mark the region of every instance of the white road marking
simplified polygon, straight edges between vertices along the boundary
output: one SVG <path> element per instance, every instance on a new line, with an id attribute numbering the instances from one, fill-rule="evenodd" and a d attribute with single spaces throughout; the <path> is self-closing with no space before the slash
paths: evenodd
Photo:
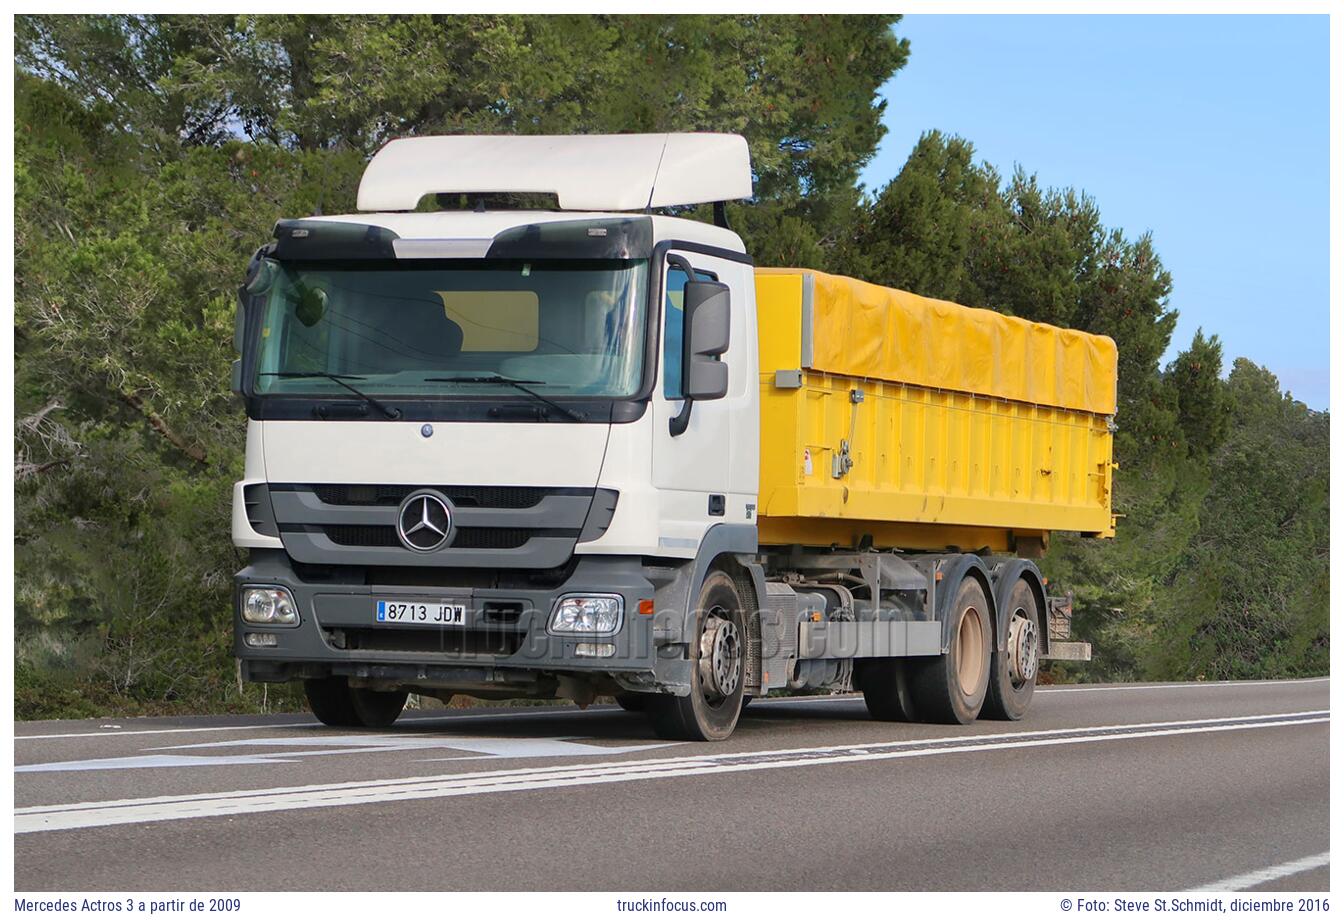
<path id="1" fill-rule="evenodd" d="M 491 720 L 517 718 L 570 717 L 585 715 L 612 715 L 623 711 L 609 705 L 585 710 L 573 709 L 541 709 L 521 708 L 479 713 L 455 714 L 447 710 L 432 710 L 401 718 L 399 725 L 487 719 Z M 52 740 L 80 738 L 232 731 L 249 731 L 288 728 L 321 728 L 321 722 L 309 721 L 267 724 L 259 723 L 223 726 L 58 733 L 13 736 L 15 741 Z M 1163 684 L 1090 686 L 1056 685 L 1038 687 L 1036 693 L 1080 692 L 1122 692 L 1286 685 L 1328 682 L 1330 677 L 1257 681 L 1190 682 Z M 776 698 L 753 701 L 752 706 L 806 703 L 828 703 L 862 701 L 862 696 L 857 694 Z"/>
<path id="2" fill-rule="evenodd" d="M 16 834 L 266 812 L 521 791 L 829 764 L 838 764 L 1047 746 L 1079 744 L 1325 723 L 1329 721 L 1328 710 L 1309 711 L 1186 721 L 920 739 L 884 743 L 736 753 L 415 777 L 371 783 L 367 781 L 216 793 L 38 806 L 14 809 Z"/>
<path id="3" fill-rule="evenodd" d="M 1053 685 L 1037 688 L 1036 692 L 1055 693 L 1099 692 L 1122 692 L 1176 690 L 1234 687 L 1248 688 L 1265 685 L 1285 685 L 1329 682 L 1329 676 L 1318 678 L 1290 679 L 1267 681 L 1225 681 L 1189 682 L 1166 684 L 1117 685 L 1094 686 L 1080 685 Z"/>
<path id="4" fill-rule="evenodd" d="M 150 749 L 153 753 L 125 756 L 17 765 L 15 773 L 42 773 L 130 769 L 241 766 L 294 763 L 296 758 L 354 754 L 371 754 L 402 751 L 433 751 L 454 750 L 501 758 L 547 758 L 609 756 L 668 747 L 677 742 L 658 742 L 611 746 L 585 744 L 574 738 L 492 737 L 414 733 L 395 734 L 286 736 L 235 739 Z M 208 756 L 162 752 L 186 750 L 216 750 L 239 747 L 282 748 L 286 750 L 219 754 Z M 463 756 L 442 759 L 470 759 Z"/>
<path id="5" fill-rule="evenodd" d="M 226 726 L 59 733 L 28 735 L 16 735 L 14 740 L 53 740 L 60 739 L 125 737 L 139 735 L 176 734 L 231 731 L 249 731 L 295 728 L 324 729 L 324 725 L 315 719 L 301 722 L 273 723 L 254 723 Z M 402 715 L 397 724 L 402 726 L 423 723 L 435 723 L 446 720 L 453 721 L 517 717 L 570 716 L 599 713 L 609 714 L 621 711 L 615 705 L 599 709 L 579 710 L 540 709 L 529 712 L 530 707 L 496 712 L 455 715 L 446 711 L 429 711 L 422 715 Z"/>
<path id="6" fill-rule="evenodd" d="M 1188 682 L 1161 684 L 1109 685 L 1053 685 L 1037 686 L 1035 693 L 1120 692 L 1182 690 L 1234 687 L 1250 688 L 1255 686 L 1305 684 L 1328 682 L 1330 677 L 1257 681 L 1226 681 Z M 806 703 L 862 702 L 862 694 L 837 694 L 824 696 L 809 696 L 774 698 L 753 701 L 752 706 Z"/>
<path id="7" fill-rule="evenodd" d="M 1197 892 L 1242 891 L 1266 883 L 1329 865 L 1329 852 L 1323 853 L 1240 875 L 1206 886 L 1193 890 Z"/>
<path id="8" fill-rule="evenodd" d="M 304 722 L 276 723 L 271 724 L 257 723 L 229 726 L 111 731 L 60 733 L 13 736 L 15 741 L 34 740 L 53 740 L 97 737 L 104 738 L 144 735 L 191 733 L 271 729 L 303 727 L 317 728 L 322 725 L 315 720 Z"/>

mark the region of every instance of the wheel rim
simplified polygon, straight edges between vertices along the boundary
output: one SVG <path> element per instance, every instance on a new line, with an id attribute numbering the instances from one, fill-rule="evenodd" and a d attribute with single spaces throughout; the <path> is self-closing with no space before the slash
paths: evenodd
<path id="1" fill-rule="evenodd" d="M 978 611 L 973 607 L 967 607 L 963 613 L 958 629 L 956 642 L 957 660 L 957 678 L 961 692 L 967 697 L 973 696 L 978 692 L 982 678 L 985 661 L 983 625 Z"/>
<path id="2" fill-rule="evenodd" d="M 1010 625 L 1008 644 L 1010 678 L 1015 689 L 1021 689 L 1035 679 L 1039 661 L 1039 638 L 1036 626 L 1032 619 L 1026 616 L 1024 610 L 1016 610 Z"/>
<path id="3" fill-rule="evenodd" d="M 740 683 L 741 655 L 742 645 L 740 632 L 723 607 L 716 607 L 707 612 L 703 630 L 700 639 L 699 671 L 702 697 L 711 705 L 719 705 L 736 691 Z"/>

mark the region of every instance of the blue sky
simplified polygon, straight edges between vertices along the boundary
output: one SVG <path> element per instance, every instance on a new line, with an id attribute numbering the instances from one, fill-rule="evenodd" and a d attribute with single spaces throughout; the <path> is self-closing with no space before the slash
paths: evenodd
<path id="1" fill-rule="evenodd" d="M 1105 223 L 1135 237 L 1150 230 L 1157 250 L 1174 279 L 1171 302 L 1181 315 L 1165 364 L 1202 328 L 1223 340 L 1226 370 L 1237 355 L 1247 357 L 1277 373 L 1283 386 L 1315 409 L 1329 408 L 1328 230 L 1329 153 L 1328 20 L 1326 16 L 1071 16 L 908 15 L 895 30 L 911 42 L 910 60 L 885 88 L 887 136 L 861 179 L 873 191 L 896 175 L 921 133 L 933 128 L 963 136 L 1006 177 L 1018 163 L 1048 186 L 1081 188 L 1096 199 Z"/>

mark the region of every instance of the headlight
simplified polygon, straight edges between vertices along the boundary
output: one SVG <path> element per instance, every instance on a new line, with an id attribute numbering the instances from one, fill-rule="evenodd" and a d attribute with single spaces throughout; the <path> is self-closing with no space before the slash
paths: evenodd
<path id="1" fill-rule="evenodd" d="M 297 625 L 299 621 L 297 606 L 288 590 L 282 587 L 260 586 L 250 586 L 243 589 L 241 600 L 241 617 L 245 623 L 260 625 Z"/>
<path id="2" fill-rule="evenodd" d="M 620 629 L 623 613 L 623 599 L 618 595 L 572 595 L 559 598 L 551 615 L 548 630 L 552 634 L 589 636 L 614 634 Z"/>

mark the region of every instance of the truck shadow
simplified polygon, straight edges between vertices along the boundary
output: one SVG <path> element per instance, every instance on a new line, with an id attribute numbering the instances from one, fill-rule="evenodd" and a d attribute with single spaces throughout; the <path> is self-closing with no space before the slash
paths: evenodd
<path id="1" fill-rule="evenodd" d="M 409 711 L 392 727 L 382 731 L 394 734 L 480 736 L 523 739 L 534 738 L 581 737 L 602 741 L 644 740 L 659 741 L 646 716 L 639 712 L 628 712 L 614 705 L 595 705 L 587 709 L 542 707 L 494 708 L 458 711 L 441 710 Z M 790 725 L 865 722 L 871 721 L 861 698 L 782 700 L 754 701 L 745 709 L 739 721 L 737 732 L 768 731 Z M 314 727 L 315 731 L 333 731 L 324 727 Z"/>

